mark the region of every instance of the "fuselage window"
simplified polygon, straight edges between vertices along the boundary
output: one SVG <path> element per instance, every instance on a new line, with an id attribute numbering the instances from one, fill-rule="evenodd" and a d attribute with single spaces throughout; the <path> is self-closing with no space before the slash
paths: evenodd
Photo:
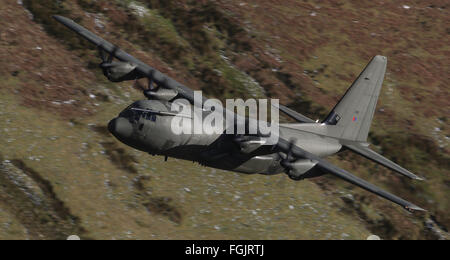
<path id="1" fill-rule="evenodd" d="M 145 116 L 146 119 L 154 122 L 156 121 L 156 114 L 152 113 L 147 113 Z"/>

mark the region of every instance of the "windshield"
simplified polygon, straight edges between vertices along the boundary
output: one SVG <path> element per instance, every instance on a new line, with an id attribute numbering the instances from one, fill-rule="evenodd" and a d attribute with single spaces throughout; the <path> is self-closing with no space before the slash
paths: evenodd
<path id="1" fill-rule="evenodd" d="M 137 107 L 133 105 L 132 105 L 128 107 L 123 111 L 121 112 L 119 116 L 122 117 L 129 119 L 130 122 L 138 122 L 141 118 L 155 122 L 157 117 L 157 114 L 153 112 L 148 111 L 144 111 L 136 109 L 132 109 Z"/>

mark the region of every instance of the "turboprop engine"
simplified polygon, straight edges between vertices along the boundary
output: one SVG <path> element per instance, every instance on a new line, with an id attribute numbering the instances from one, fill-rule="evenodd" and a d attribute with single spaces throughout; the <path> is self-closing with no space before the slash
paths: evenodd
<path id="1" fill-rule="evenodd" d="M 249 154 L 253 152 L 265 144 L 266 144 L 266 140 L 262 138 L 254 136 L 237 135 L 234 139 L 234 142 L 238 144 L 240 151 L 246 154 Z"/>
<path id="2" fill-rule="evenodd" d="M 139 74 L 136 70 L 137 65 L 127 62 L 102 62 L 100 65 L 103 71 L 103 73 L 108 79 L 109 80 L 113 82 L 120 82 L 130 80 L 134 80 L 140 78 Z"/>
<path id="3" fill-rule="evenodd" d="M 137 65 L 129 62 L 117 61 L 112 61 L 118 49 L 116 46 L 113 51 L 108 56 L 105 52 L 100 46 L 99 49 L 99 54 L 102 61 L 99 66 L 102 70 L 104 75 L 112 82 L 119 82 L 131 80 L 135 80 L 144 77 L 139 73 L 136 71 Z"/>
<path id="4" fill-rule="evenodd" d="M 282 163 L 286 170 L 289 177 L 293 179 L 298 180 L 306 178 L 309 174 L 309 173 L 317 163 L 317 162 L 307 159 L 300 159 L 293 162 L 286 162 Z"/>
<path id="5" fill-rule="evenodd" d="M 324 174 L 322 172 L 313 167 L 319 162 L 313 160 L 307 159 L 301 159 L 295 158 L 292 154 L 292 146 L 294 145 L 293 140 L 290 144 L 290 147 L 287 153 L 283 153 L 279 152 L 278 155 L 280 159 L 280 165 L 284 168 L 286 173 L 291 179 L 296 180 L 301 180 L 307 178 L 317 177 Z"/>

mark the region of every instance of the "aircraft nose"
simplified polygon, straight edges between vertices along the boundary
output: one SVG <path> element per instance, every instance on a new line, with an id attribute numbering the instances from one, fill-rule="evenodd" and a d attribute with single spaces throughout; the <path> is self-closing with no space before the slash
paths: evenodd
<path id="1" fill-rule="evenodd" d="M 127 119 L 122 117 L 118 117 L 110 121 L 108 125 L 108 129 L 114 136 L 123 138 L 127 138 L 131 136 L 133 131 L 133 128 L 131 124 Z"/>

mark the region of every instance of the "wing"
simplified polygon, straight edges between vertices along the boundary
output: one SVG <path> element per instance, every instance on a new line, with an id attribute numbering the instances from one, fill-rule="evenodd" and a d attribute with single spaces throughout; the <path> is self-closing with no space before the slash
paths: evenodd
<path id="1" fill-rule="evenodd" d="M 346 144 L 345 147 L 350 150 L 366 158 L 384 166 L 396 172 L 413 179 L 420 180 L 424 180 L 424 178 L 419 177 L 414 174 L 406 169 L 395 163 L 386 158 L 367 147 L 362 146 L 357 144 Z"/>
<path id="2" fill-rule="evenodd" d="M 279 149 L 289 154 L 289 152 L 297 158 L 306 158 L 317 162 L 315 167 L 319 167 L 322 170 L 326 172 L 334 175 L 344 180 L 360 187 L 366 190 L 384 198 L 397 204 L 410 211 L 423 211 L 425 210 L 413 204 L 394 195 L 389 193 L 366 181 L 357 177 L 346 171 L 337 167 L 336 166 L 321 158 L 304 150 L 301 148 L 285 140 L 280 138 L 278 145 Z"/>
<path id="3" fill-rule="evenodd" d="M 71 20 L 65 17 L 59 16 L 53 16 L 56 20 L 81 36 L 97 46 L 110 54 L 115 56 L 119 60 L 125 62 L 129 62 L 137 66 L 136 69 L 141 75 L 146 77 L 152 80 L 160 86 L 177 91 L 178 95 L 188 100 L 194 104 L 194 94 L 193 90 L 185 86 L 155 69 L 132 56 L 120 49 L 119 49 L 114 45 L 98 36 Z"/>

